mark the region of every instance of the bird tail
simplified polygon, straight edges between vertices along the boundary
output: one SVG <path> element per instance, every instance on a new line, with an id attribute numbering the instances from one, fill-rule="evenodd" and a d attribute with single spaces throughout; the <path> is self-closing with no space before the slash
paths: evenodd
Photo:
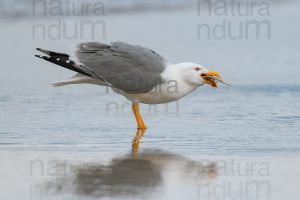
<path id="1" fill-rule="evenodd" d="M 71 57 L 67 54 L 54 52 L 52 51 L 46 50 L 39 48 L 35 49 L 45 54 L 47 55 L 34 55 L 37 57 L 45 60 L 60 66 L 68 69 L 79 73 L 90 77 L 93 77 L 94 74 L 88 70 L 85 66 L 77 64 L 68 57 Z"/>
<path id="2" fill-rule="evenodd" d="M 58 87 L 70 84 L 71 83 L 65 82 L 59 82 L 55 83 L 50 84 L 54 87 Z"/>
<path id="3" fill-rule="evenodd" d="M 97 79 L 83 75 L 79 73 L 76 73 L 75 75 L 65 80 L 63 80 L 59 82 L 54 83 L 50 84 L 54 87 L 57 87 L 72 84 L 86 84 L 84 83 L 99 85 L 105 85 L 105 84 L 102 80 L 98 79 Z"/>

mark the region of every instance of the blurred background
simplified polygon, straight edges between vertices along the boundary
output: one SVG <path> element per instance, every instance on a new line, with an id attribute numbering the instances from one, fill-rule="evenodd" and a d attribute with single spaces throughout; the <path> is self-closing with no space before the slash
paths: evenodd
<path id="1" fill-rule="evenodd" d="M 300 2 L 296 0 L 281 1 L 277 0 L 246 1 L 218 0 L 152 0 L 84 0 L 0 0 L 0 53 L 1 57 L 0 74 L 0 199 L 131 199 L 135 198 L 164 199 L 299 199 L 300 131 L 300 56 L 300 28 L 297 22 L 300 16 Z M 69 71 L 35 58 L 37 47 L 70 54 L 78 42 L 97 41 L 106 43 L 120 41 L 149 47 L 174 64 L 181 62 L 195 62 L 220 73 L 225 80 L 234 86 L 223 86 L 218 89 L 202 87 L 184 99 L 167 105 L 141 106 L 142 113 L 150 129 L 145 133 L 137 133 L 129 102 L 106 88 L 92 85 L 73 85 L 54 89 L 50 83 L 62 80 L 74 74 Z"/>

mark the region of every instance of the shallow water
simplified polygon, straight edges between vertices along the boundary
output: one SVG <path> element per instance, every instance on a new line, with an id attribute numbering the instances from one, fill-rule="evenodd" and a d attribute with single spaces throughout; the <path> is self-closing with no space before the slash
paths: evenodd
<path id="1" fill-rule="evenodd" d="M 33 56 L 36 46 L 61 51 L 82 40 L 77 39 L 69 40 L 64 38 L 57 40 L 32 38 L 32 25 L 41 22 L 48 24 L 56 23 L 57 19 L 32 19 L 32 21 L 1 21 L 1 26 L 5 27 L 5 31 L 0 32 L 1 43 L 0 104 L 0 159 L 0 199 L 92 199 L 96 198 L 113 199 L 130 199 L 134 198 L 165 199 L 299 199 L 300 131 L 300 93 L 299 68 L 300 60 L 298 55 L 300 27 L 292 25 L 291 19 L 299 17 L 298 11 L 299 5 L 293 6 L 272 7 L 272 14 L 269 18 L 272 23 L 272 38 L 268 40 L 223 40 L 219 41 L 199 40 L 196 36 L 196 25 L 205 19 L 207 23 L 219 22 L 218 18 L 201 18 L 193 11 L 106 16 L 107 31 L 105 40 L 100 36 L 97 40 L 111 41 L 118 40 L 141 44 L 153 48 L 173 63 L 187 61 L 191 61 L 208 66 L 221 73 L 226 81 L 232 83 L 232 87 L 223 86 L 218 89 L 202 87 L 192 94 L 176 103 L 154 106 L 142 105 L 141 111 L 149 128 L 142 137 L 135 129 L 135 121 L 128 101 L 109 90 L 96 86 L 81 85 L 58 88 L 53 88 L 48 84 L 71 76 L 70 72 L 37 59 Z M 261 184 L 257 190 L 255 184 Z M 71 18 L 66 21 L 72 23 Z"/>

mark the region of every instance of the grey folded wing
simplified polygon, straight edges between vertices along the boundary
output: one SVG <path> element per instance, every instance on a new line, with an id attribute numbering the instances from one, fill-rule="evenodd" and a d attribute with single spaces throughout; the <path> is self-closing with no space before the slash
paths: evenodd
<path id="1" fill-rule="evenodd" d="M 142 93 L 147 92 L 154 88 L 158 84 L 162 82 L 161 74 L 165 69 L 167 62 L 160 55 L 149 49 L 141 46 L 133 45 L 121 42 L 114 42 L 108 45 L 102 43 L 90 42 L 88 43 L 82 43 L 78 45 L 78 49 L 76 50 L 75 55 L 82 64 L 91 71 L 96 74 L 107 83 L 113 87 L 124 91 L 128 93 Z"/>

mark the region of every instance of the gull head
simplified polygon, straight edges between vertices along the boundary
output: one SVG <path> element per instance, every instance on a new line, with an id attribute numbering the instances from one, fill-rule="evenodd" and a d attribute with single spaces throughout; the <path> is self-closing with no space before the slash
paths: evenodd
<path id="1" fill-rule="evenodd" d="M 226 85 L 231 85 L 229 84 L 224 82 L 222 79 L 220 74 L 214 71 L 209 70 L 202 66 L 198 64 L 192 63 L 182 63 L 179 65 L 181 69 L 180 72 L 184 79 L 184 81 L 188 82 L 190 84 L 201 86 L 206 84 L 211 86 L 212 87 L 216 88 L 218 87 L 218 83 L 222 83 Z"/>

